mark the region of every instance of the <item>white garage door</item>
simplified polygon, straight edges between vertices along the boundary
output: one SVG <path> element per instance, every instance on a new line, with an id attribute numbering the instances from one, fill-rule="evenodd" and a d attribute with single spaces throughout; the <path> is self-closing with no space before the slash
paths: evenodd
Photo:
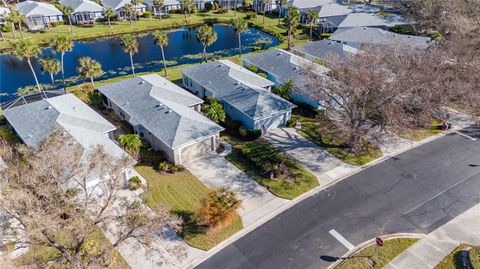
<path id="1" fill-rule="evenodd" d="M 198 142 L 194 144 L 180 149 L 181 159 L 181 163 L 184 163 L 197 158 L 201 156 L 207 152 L 212 151 L 212 139 L 213 141 L 212 137 L 211 137 L 199 142 Z"/>

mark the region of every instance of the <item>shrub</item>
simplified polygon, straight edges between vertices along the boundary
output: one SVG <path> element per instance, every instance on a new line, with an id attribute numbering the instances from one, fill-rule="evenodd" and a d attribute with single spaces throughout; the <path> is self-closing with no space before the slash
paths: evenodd
<path id="1" fill-rule="evenodd" d="M 217 10 L 217 14 L 224 14 L 228 13 L 228 8 L 220 8 Z"/>
<path id="2" fill-rule="evenodd" d="M 19 141 L 15 133 L 6 126 L 4 125 L 2 126 L 0 126 L 0 138 L 4 139 L 7 142 L 11 144 L 14 144 L 18 142 Z"/>
<path id="3" fill-rule="evenodd" d="M 213 2 L 213 8 L 214 10 L 218 10 L 220 7 L 218 2 Z"/>
<path id="4" fill-rule="evenodd" d="M 291 128 L 295 127 L 296 123 L 296 121 L 292 119 L 291 119 L 287 121 L 286 124 L 287 127 Z"/>
<path id="5" fill-rule="evenodd" d="M 265 73 L 258 73 L 259 76 L 266 79 L 268 78 L 268 75 Z"/>
<path id="6" fill-rule="evenodd" d="M 166 162 L 167 161 L 163 161 L 159 163 L 158 167 L 160 171 L 169 172 L 170 170 L 170 165 L 171 167 L 170 163 Z"/>
<path id="7" fill-rule="evenodd" d="M 286 164 L 286 159 L 285 155 L 278 150 L 261 142 L 249 142 L 242 146 L 240 149 L 241 156 L 254 166 L 260 173 L 260 174 L 266 178 L 270 178 L 271 173 L 276 179 L 291 179 L 292 175 Z"/>
<path id="8" fill-rule="evenodd" d="M 210 2 L 206 2 L 204 6 L 204 7 L 207 12 L 213 9 L 213 4 Z"/>
<path id="9" fill-rule="evenodd" d="M 247 69 L 255 73 L 258 73 L 259 72 L 259 68 L 258 67 L 253 65 L 250 65 L 246 67 Z"/>
<path id="10" fill-rule="evenodd" d="M 173 174 L 179 172 L 185 171 L 185 167 L 180 165 L 176 165 L 168 162 L 167 161 L 163 161 L 159 163 L 158 167 L 160 171 L 167 172 Z"/>
<path id="11" fill-rule="evenodd" d="M 138 134 L 123 134 L 125 135 L 120 135 L 118 139 L 119 141 L 120 146 L 135 158 L 137 158 L 139 155 L 140 150 L 143 144 L 142 140 Z"/>
<path id="12" fill-rule="evenodd" d="M 142 14 L 143 19 L 144 18 L 150 18 L 152 16 L 152 12 L 148 10 L 146 11 Z"/>
<path id="13" fill-rule="evenodd" d="M 261 136 L 262 132 L 261 130 L 255 129 L 247 129 L 243 126 L 240 126 L 238 130 L 238 133 L 240 137 L 241 138 L 248 141 L 252 141 L 255 140 Z"/>
<path id="14" fill-rule="evenodd" d="M 240 126 L 238 130 L 239 135 L 242 137 L 246 137 L 247 135 L 247 131 L 245 127 L 244 126 Z"/>
<path id="15" fill-rule="evenodd" d="M 140 189 L 142 185 L 140 178 L 136 176 L 132 177 L 128 180 L 128 185 L 130 189 L 134 191 Z"/>
<path id="16" fill-rule="evenodd" d="M 73 187 L 72 188 L 68 188 L 66 191 L 66 194 L 71 197 L 73 197 L 77 196 L 77 194 L 81 191 L 77 188 Z"/>
<path id="17" fill-rule="evenodd" d="M 12 28 L 10 24 L 6 25 L 1 26 L 1 31 L 6 32 L 11 32 L 12 30 Z"/>
<path id="18" fill-rule="evenodd" d="M 103 102 L 103 100 L 101 96 L 100 95 L 99 91 L 96 89 L 90 92 L 88 96 L 89 100 L 89 104 L 96 106 L 100 106 Z"/>
<path id="19" fill-rule="evenodd" d="M 320 35 L 321 39 L 325 39 L 331 37 L 332 35 L 332 33 L 323 33 Z"/>
<path id="20" fill-rule="evenodd" d="M 52 27 L 56 27 L 60 25 L 64 25 L 64 21 L 60 21 L 56 22 L 50 22 L 50 26 Z"/>
<path id="21" fill-rule="evenodd" d="M 212 231 L 213 230 L 226 226 L 232 223 L 236 216 L 236 209 L 240 207 L 241 201 L 237 199 L 236 195 L 226 187 L 223 187 L 216 190 L 213 190 L 208 193 L 207 197 L 201 200 L 201 206 L 197 214 L 200 222 L 208 226 L 208 230 Z"/>
<path id="22" fill-rule="evenodd" d="M 222 124 L 225 129 L 225 132 L 233 136 L 239 137 L 238 136 L 238 132 L 241 125 L 242 127 L 242 123 L 238 121 L 233 120 L 227 117 L 225 121 Z"/>
<path id="23" fill-rule="evenodd" d="M 225 145 L 222 143 L 221 142 L 216 150 L 217 154 L 218 152 L 219 154 L 224 152 L 225 150 Z"/>
<path id="24" fill-rule="evenodd" d="M 255 19 L 257 16 L 258 15 L 253 12 L 248 12 L 246 15 L 246 19 Z"/>

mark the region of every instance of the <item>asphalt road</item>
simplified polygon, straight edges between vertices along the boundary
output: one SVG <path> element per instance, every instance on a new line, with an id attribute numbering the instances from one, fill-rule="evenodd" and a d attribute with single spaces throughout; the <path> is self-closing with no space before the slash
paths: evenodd
<path id="1" fill-rule="evenodd" d="M 428 233 L 480 202 L 480 139 L 474 141 L 453 132 L 452 134 L 423 145 L 362 171 L 303 201 L 231 244 L 197 267 L 201 269 L 266 268 L 270 269 L 289 268 L 326 268 L 331 264 L 321 256 L 341 257 L 349 250 L 328 232 L 333 229 L 355 246 L 379 235 L 403 232 Z M 479 130 L 470 130 L 468 135 L 479 136 Z"/>

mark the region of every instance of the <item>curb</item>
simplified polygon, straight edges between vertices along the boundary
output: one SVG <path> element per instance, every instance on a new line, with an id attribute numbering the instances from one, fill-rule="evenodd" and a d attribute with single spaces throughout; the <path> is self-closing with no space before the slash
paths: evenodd
<path id="1" fill-rule="evenodd" d="M 355 253 L 373 245 L 375 242 L 375 238 L 366 241 L 358 245 L 353 249 L 344 254 L 343 257 L 341 257 L 335 262 L 330 265 L 327 269 L 333 269 L 338 266 L 343 262 L 345 261 L 344 257 L 345 258 L 349 257 Z M 385 240 L 388 240 L 400 238 L 412 238 L 421 239 L 426 236 L 426 234 L 420 233 L 396 233 L 394 234 L 382 235 L 381 238 Z"/>
<path id="2" fill-rule="evenodd" d="M 329 188 L 337 183 L 366 169 L 380 163 L 414 148 L 451 134 L 464 128 L 453 128 L 453 129 L 428 137 L 420 141 L 415 141 L 409 146 L 381 157 L 366 164 L 322 186 L 319 186 L 293 199 L 264 216 L 255 222 L 239 231 L 205 253 L 186 264 L 183 268 L 186 269 L 191 269 L 199 265 L 214 255 L 227 246 L 236 241 L 288 209 L 316 194 Z"/>

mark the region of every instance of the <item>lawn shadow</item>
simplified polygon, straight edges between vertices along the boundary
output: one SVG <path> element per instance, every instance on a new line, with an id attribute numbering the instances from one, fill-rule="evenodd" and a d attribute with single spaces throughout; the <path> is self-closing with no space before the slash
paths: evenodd
<path id="1" fill-rule="evenodd" d="M 184 237 L 188 236 L 193 237 L 200 234 L 204 234 L 207 227 L 206 225 L 202 225 L 198 223 L 196 214 L 192 211 L 186 210 L 172 210 L 172 214 L 173 213 L 181 217 L 183 221 L 182 226 L 181 236 Z"/>

